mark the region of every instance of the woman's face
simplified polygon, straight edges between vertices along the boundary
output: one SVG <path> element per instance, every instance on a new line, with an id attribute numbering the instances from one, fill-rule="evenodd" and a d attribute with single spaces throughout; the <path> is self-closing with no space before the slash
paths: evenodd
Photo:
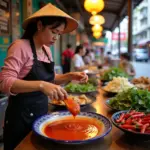
<path id="1" fill-rule="evenodd" d="M 55 42 L 60 36 L 64 30 L 65 28 L 65 24 L 62 24 L 56 28 L 52 29 L 50 25 L 48 25 L 44 28 L 40 30 L 38 30 L 38 35 L 43 46 L 44 45 L 49 46 L 54 44 Z"/>
<path id="2" fill-rule="evenodd" d="M 81 55 L 82 56 L 84 56 L 86 52 L 86 49 L 84 48 L 82 49 L 80 49 Z"/>

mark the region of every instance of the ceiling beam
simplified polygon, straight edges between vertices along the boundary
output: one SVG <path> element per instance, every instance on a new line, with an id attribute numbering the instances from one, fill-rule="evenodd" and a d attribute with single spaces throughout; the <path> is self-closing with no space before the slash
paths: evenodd
<path id="1" fill-rule="evenodd" d="M 125 0 L 122 5 L 118 13 L 119 13 L 119 16 L 122 16 L 125 12 L 128 6 L 127 5 L 128 1 L 126 0 Z"/>
<path id="2" fill-rule="evenodd" d="M 81 1 L 80 3 L 79 0 L 75 0 L 77 6 L 82 18 L 83 24 L 85 23 L 85 22 L 83 15 L 84 17 L 83 12 L 81 5 Z"/>
<path id="3" fill-rule="evenodd" d="M 118 16 L 116 16 L 113 22 L 111 27 L 110 28 L 111 31 L 113 31 L 115 27 L 114 27 L 116 23 Z"/>
<path id="4" fill-rule="evenodd" d="M 111 31 L 113 31 L 116 26 L 117 23 L 118 25 L 122 20 L 122 18 L 120 18 L 121 15 L 122 17 L 127 7 L 127 1 L 125 0 L 122 5 L 119 11 L 117 16 L 116 17 L 116 18 L 113 23 L 111 27 Z M 120 22 L 118 23 L 118 19 Z"/>
<path id="5" fill-rule="evenodd" d="M 118 18 L 120 18 L 120 23 L 126 15 L 125 14 L 127 13 L 125 13 L 128 6 L 127 5 L 127 1 L 125 0 L 124 3 L 123 3 L 121 8 L 120 9 L 119 13 L 117 14 L 119 14 L 118 17 L 117 16 L 113 23 L 111 27 L 112 32 L 116 26 L 117 22 L 118 22 Z M 141 3 L 143 1 L 141 0 L 134 0 L 135 4 L 135 6 L 133 7 L 135 7 Z M 121 15 L 121 19 L 120 17 Z"/>
<path id="6" fill-rule="evenodd" d="M 106 13 L 110 13 L 116 15 L 117 15 L 119 14 L 115 12 L 117 11 L 107 10 L 109 9 L 104 9 L 101 13 L 100 11 L 101 14 Z"/>

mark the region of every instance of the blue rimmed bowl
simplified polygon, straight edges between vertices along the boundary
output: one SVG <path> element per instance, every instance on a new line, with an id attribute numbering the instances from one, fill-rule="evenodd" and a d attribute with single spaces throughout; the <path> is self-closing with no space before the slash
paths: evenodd
<path id="1" fill-rule="evenodd" d="M 137 138 L 139 138 L 143 140 L 149 140 L 150 138 L 150 134 L 144 133 L 136 132 L 122 128 L 114 121 L 118 119 L 119 119 L 119 118 L 122 113 L 126 113 L 130 110 L 122 110 L 124 111 L 120 111 L 113 114 L 111 118 L 113 124 L 119 129 L 123 131 L 123 132 L 128 134 L 129 135 L 133 136 Z"/>
<path id="2" fill-rule="evenodd" d="M 39 118 L 34 122 L 33 127 L 33 131 L 38 135 L 44 138 L 53 142 L 64 144 L 82 144 L 89 143 L 95 141 L 104 137 L 111 131 L 112 127 L 112 125 L 110 121 L 104 116 L 103 115 L 91 112 L 80 112 L 80 114 L 75 117 L 84 117 L 91 119 L 89 118 L 93 118 L 102 123 L 103 123 L 104 127 L 104 128 L 103 132 L 99 135 L 93 138 L 84 140 L 72 140 L 74 141 L 68 140 L 70 141 L 63 140 L 59 140 L 51 138 L 50 138 L 44 134 L 43 129 L 44 126 L 51 122 L 59 121 L 61 119 L 65 119 L 65 118 L 73 115 L 69 113 L 71 112 L 66 111 L 62 111 L 60 112 L 56 112 L 46 115 L 43 116 Z"/>

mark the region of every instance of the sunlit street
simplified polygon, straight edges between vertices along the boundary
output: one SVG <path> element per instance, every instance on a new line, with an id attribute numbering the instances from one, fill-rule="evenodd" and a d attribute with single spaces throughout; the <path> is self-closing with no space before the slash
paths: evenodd
<path id="1" fill-rule="evenodd" d="M 136 73 L 136 77 L 147 76 L 145 77 L 150 77 L 150 61 L 148 62 L 133 62 L 134 68 L 135 66 Z"/>

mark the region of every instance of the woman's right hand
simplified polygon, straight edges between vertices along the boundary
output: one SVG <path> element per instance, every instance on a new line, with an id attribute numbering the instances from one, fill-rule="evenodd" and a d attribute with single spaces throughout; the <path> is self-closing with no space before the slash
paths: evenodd
<path id="1" fill-rule="evenodd" d="M 49 97 L 51 98 L 49 99 L 63 100 L 67 98 L 68 96 L 67 92 L 61 87 L 62 86 L 57 85 L 47 82 L 42 81 L 40 85 L 40 88 L 41 92 L 42 92 Z"/>

